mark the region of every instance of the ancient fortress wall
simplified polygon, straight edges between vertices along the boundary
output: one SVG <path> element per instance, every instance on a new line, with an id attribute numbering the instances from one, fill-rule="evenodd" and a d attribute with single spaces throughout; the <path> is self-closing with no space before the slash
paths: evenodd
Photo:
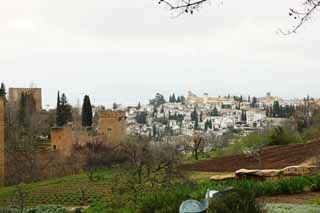
<path id="1" fill-rule="evenodd" d="M 73 147 L 76 144 L 84 146 L 87 143 L 94 143 L 98 141 L 102 141 L 108 143 L 117 143 L 121 141 L 125 137 L 126 133 L 126 119 L 125 112 L 119 112 L 107 111 L 99 113 L 99 122 L 98 135 L 94 135 L 86 130 L 82 129 L 73 129 L 72 124 L 68 124 L 63 127 L 56 127 L 52 128 L 51 133 L 51 139 L 52 149 L 57 151 L 67 156 L 71 155 Z"/>
<path id="2" fill-rule="evenodd" d="M 42 92 L 41 88 L 9 88 L 9 103 L 10 107 L 14 108 L 18 108 L 21 96 L 23 93 L 32 95 L 35 101 L 36 109 L 37 112 L 40 112 L 42 109 Z"/>
<path id="3" fill-rule="evenodd" d="M 118 142 L 125 136 L 126 132 L 126 117 L 125 112 L 124 112 L 105 111 L 107 112 L 100 112 L 99 117 L 99 122 L 98 133 L 107 136 L 107 141 L 110 142 L 115 143 L 113 142 Z"/>
<path id="4" fill-rule="evenodd" d="M 4 132 L 4 127 L 5 129 L 4 122 L 4 102 L 3 98 L 0 97 L 0 186 L 4 186 L 5 182 L 5 149 Z"/>
<path id="5" fill-rule="evenodd" d="M 63 127 L 60 127 L 52 128 L 51 133 L 51 138 L 53 149 L 54 150 L 56 150 L 63 154 L 68 156 L 69 155 L 71 154 L 74 142 L 74 140 L 72 131 L 72 127 L 71 125 L 67 125 Z"/>

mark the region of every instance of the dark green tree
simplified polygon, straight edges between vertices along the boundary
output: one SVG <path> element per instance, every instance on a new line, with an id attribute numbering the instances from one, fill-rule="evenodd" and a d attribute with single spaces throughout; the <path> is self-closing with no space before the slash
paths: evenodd
<path id="1" fill-rule="evenodd" d="M 280 110 L 280 105 L 278 101 L 274 101 L 273 106 L 273 117 L 280 117 L 281 111 L 280 113 L 281 108 Z"/>
<path id="2" fill-rule="evenodd" d="M 196 108 L 196 107 L 195 105 L 194 110 L 195 111 L 191 112 L 191 120 L 194 121 L 198 121 L 198 114 Z"/>
<path id="3" fill-rule="evenodd" d="M 209 120 L 208 126 L 211 130 L 213 126 L 212 124 L 212 120 Z"/>
<path id="4" fill-rule="evenodd" d="M 198 119 L 196 120 L 195 121 L 194 129 L 197 130 L 198 128 Z"/>
<path id="5" fill-rule="evenodd" d="M 164 107 L 162 106 L 160 110 L 160 113 L 163 114 L 164 112 Z"/>
<path id="6" fill-rule="evenodd" d="M 63 122 L 61 107 L 60 93 L 58 90 L 57 100 L 56 115 L 56 125 L 58 126 L 62 126 L 64 125 Z"/>
<path id="7" fill-rule="evenodd" d="M 253 97 L 251 102 L 250 105 L 252 108 L 257 108 L 257 98 L 255 97 Z"/>
<path id="8" fill-rule="evenodd" d="M 1 83 L 0 92 L 0 97 L 3 97 L 6 102 L 6 91 L 4 83 Z"/>
<path id="9" fill-rule="evenodd" d="M 203 130 L 207 131 L 209 127 L 209 122 L 208 119 L 205 123 L 205 129 Z"/>
<path id="10" fill-rule="evenodd" d="M 92 108 L 89 96 L 85 94 L 82 108 L 82 126 L 85 127 L 92 127 L 92 121 L 93 115 Z"/>
<path id="11" fill-rule="evenodd" d="M 56 120 L 57 126 L 63 126 L 69 122 L 73 121 L 72 120 L 72 108 L 70 104 L 69 105 L 65 94 L 63 93 L 60 99 L 60 93 L 58 92 L 57 108 L 56 113 Z"/>
<path id="12" fill-rule="evenodd" d="M 172 101 L 174 104 L 176 102 L 176 98 L 174 92 L 172 96 L 171 95 Z"/>
<path id="13" fill-rule="evenodd" d="M 147 112 L 138 112 L 135 119 L 137 120 L 135 121 L 139 124 L 147 124 Z"/>
<path id="14" fill-rule="evenodd" d="M 212 116 L 219 116 L 218 111 L 216 107 L 214 107 L 213 111 L 209 114 Z"/>
<path id="15" fill-rule="evenodd" d="M 165 103 L 166 102 L 163 95 L 159 93 L 156 93 L 156 94 L 155 98 L 154 98 L 149 101 L 150 105 L 155 105 L 153 106 L 157 107 Z"/>
<path id="16" fill-rule="evenodd" d="M 246 111 L 242 110 L 241 117 L 241 122 L 246 123 L 247 120 Z"/>

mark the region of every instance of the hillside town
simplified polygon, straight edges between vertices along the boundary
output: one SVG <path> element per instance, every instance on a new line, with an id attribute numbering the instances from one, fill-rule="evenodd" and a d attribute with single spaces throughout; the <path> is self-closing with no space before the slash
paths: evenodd
<path id="1" fill-rule="evenodd" d="M 211 97 L 206 93 L 201 97 L 196 95 L 189 91 L 187 97 L 181 96 L 175 97 L 175 94 L 172 94 L 167 101 L 161 94 L 156 94 L 155 98 L 145 105 L 139 103 L 137 107 L 130 107 L 126 108 L 127 116 L 128 133 L 133 134 L 141 134 L 147 136 L 151 136 L 158 139 L 162 136 L 175 136 L 179 135 L 192 136 L 195 131 L 205 134 L 219 136 L 230 130 L 240 131 L 248 131 L 263 128 L 268 125 L 273 125 L 272 118 L 288 118 L 293 112 L 295 108 L 304 104 L 306 100 L 302 99 L 292 100 L 283 100 L 281 97 L 273 96 L 268 92 L 265 97 L 235 96 Z M 279 108 L 278 112 L 272 112 L 273 108 Z"/>
<path id="2" fill-rule="evenodd" d="M 0 15 L 0 213 L 320 213 L 320 109 L 319 58 L 317 52 L 320 47 L 320 29 L 317 25 L 320 12 L 320 0 L 277 1 L 171 0 L 94 1 L 11 0 L 1 2 Z"/>

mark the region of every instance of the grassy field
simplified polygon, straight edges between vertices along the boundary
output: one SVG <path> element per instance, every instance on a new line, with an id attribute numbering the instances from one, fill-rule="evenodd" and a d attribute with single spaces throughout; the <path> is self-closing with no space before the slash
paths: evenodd
<path id="1" fill-rule="evenodd" d="M 120 195 L 114 195 L 111 190 L 115 184 L 116 186 L 117 178 L 116 174 L 124 171 L 119 168 L 115 169 L 104 170 L 96 173 L 96 181 L 90 182 L 87 174 L 82 174 L 75 176 L 70 176 L 41 182 L 26 184 L 21 184 L 17 186 L 5 187 L 0 189 L 0 206 L 4 206 L 17 205 L 19 196 L 19 190 L 25 194 L 25 204 L 29 207 L 46 204 L 54 204 L 69 207 L 87 206 L 98 201 L 105 201 L 110 204 L 110 202 L 116 204 L 120 202 L 123 206 L 128 205 L 128 200 L 133 199 L 132 191 L 130 195 L 126 188 L 125 193 Z M 181 202 L 187 199 L 203 199 L 207 189 L 221 190 L 227 187 L 232 186 L 239 189 L 244 189 L 256 192 L 258 197 L 279 195 L 283 194 L 290 195 L 301 193 L 306 191 L 319 192 L 320 188 L 320 176 L 308 177 L 298 177 L 290 179 L 286 179 L 276 182 L 264 181 L 266 182 L 248 181 L 238 181 L 234 180 L 222 182 L 209 182 L 208 178 L 217 173 L 197 172 L 186 173 L 195 182 L 172 185 L 168 188 L 157 188 L 151 192 L 144 191 L 139 198 L 138 205 L 142 209 L 146 206 L 158 209 L 167 206 L 171 208 L 171 211 L 163 210 L 166 212 L 174 212 L 178 207 Z M 146 185 L 140 185 L 146 189 L 152 186 Z M 136 208 L 129 205 L 127 209 Z M 120 208 L 117 205 L 115 209 Z M 275 212 L 282 212 L 280 210 Z M 166 191 L 161 190 L 166 189 Z"/>

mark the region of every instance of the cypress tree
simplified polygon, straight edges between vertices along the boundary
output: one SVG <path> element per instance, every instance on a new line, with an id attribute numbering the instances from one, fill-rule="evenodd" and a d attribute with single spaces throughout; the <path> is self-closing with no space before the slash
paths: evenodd
<path id="1" fill-rule="evenodd" d="M 175 103 L 176 102 L 176 98 L 174 93 L 173 92 L 172 98 L 172 102 Z"/>
<path id="2" fill-rule="evenodd" d="M 89 96 L 85 94 L 82 108 L 82 126 L 85 127 L 91 127 L 92 125 L 92 119 L 93 117 L 92 108 Z"/>
<path id="3" fill-rule="evenodd" d="M 0 93 L 0 97 L 3 97 L 5 101 L 6 99 L 6 91 L 4 83 L 1 83 Z"/>
<path id="4" fill-rule="evenodd" d="M 58 90 L 57 100 L 56 115 L 56 125 L 59 126 L 63 126 L 62 113 L 61 108 L 61 104 L 60 93 Z"/>
<path id="5" fill-rule="evenodd" d="M 194 129 L 197 130 L 198 128 L 198 118 L 195 122 L 195 124 Z"/>

